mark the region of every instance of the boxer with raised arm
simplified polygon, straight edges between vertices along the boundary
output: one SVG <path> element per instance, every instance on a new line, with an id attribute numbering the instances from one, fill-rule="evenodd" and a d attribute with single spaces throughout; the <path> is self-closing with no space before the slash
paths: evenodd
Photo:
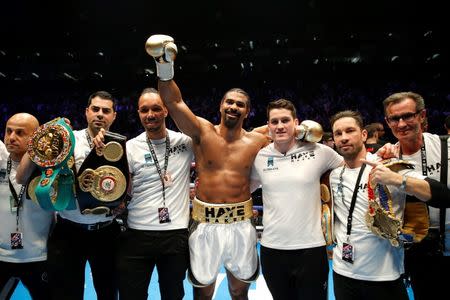
<path id="1" fill-rule="evenodd" d="M 172 117 L 180 130 L 192 138 L 199 181 L 193 205 L 193 218 L 195 222 L 189 240 L 191 265 L 189 275 L 189 279 L 194 286 L 198 287 L 199 299 L 212 299 L 216 278 L 222 264 L 226 267 L 229 289 L 232 299 L 247 299 L 249 282 L 255 280 L 259 272 L 256 245 L 256 231 L 250 220 L 252 213 L 252 204 L 249 178 L 254 158 L 260 149 L 268 143 L 265 136 L 256 132 L 248 132 L 242 128 L 244 120 L 250 112 L 250 99 L 246 92 L 237 88 L 229 90 L 222 99 L 220 104 L 221 122 L 217 126 L 205 119 L 195 116 L 183 100 L 179 88 L 173 80 L 173 61 L 177 50 L 172 38 L 164 35 L 156 35 L 149 38 L 146 45 L 147 52 L 156 59 L 159 92 Z"/>

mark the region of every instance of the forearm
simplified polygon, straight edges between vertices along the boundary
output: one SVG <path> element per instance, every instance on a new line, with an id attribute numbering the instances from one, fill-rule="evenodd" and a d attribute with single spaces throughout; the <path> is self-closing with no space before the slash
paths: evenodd
<path id="1" fill-rule="evenodd" d="M 28 153 L 25 153 L 21 160 L 21 161 L 16 171 L 16 182 L 19 184 L 26 184 L 27 181 L 36 167 L 29 157 Z"/>
<path id="2" fill-rule="evenodd" d="M 425 180 L 412 177 L 409 177 L 405 175 L 406 184 L 406 188 L 405 190 L 407 194 L 415 197 L 421 200 L 422 201 L 426 202 L 431 199 L 432 195 L 430 184 Z"/>

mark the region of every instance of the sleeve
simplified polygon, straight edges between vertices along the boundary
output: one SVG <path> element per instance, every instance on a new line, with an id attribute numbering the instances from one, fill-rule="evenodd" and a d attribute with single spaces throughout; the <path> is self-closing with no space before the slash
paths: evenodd
<path id="1" fill-rule="evenodd" d="M 250 178 L 250 192 L 252 193 L 261 186 L 261 180 L 259 174 L 257 170 L 257 159 L 255 159 L 255 160 L 252 167 Z"/>
<path id="2" fill-rule="evenodd" d="M 440 208 L 450 208 L 450 191 L 448 187 L 440 182 L 436 180 L 427 177 L 427 178 L 424 179 L 429 183 L 431 191 L 432 196 L 430 200 L 426 202 L 429 205 L 433 207 Z"/>
<path id="3" fill-rule="evenodd" d="M 336 151 L 331 148 L 327 146 L 323 146 L 325 147 L 323 148 L 326 154 L 329 159 L 327 160 L 328 162 L 328 166 L 327 170 L 331 170 L 336 168 L 340 166 L 343 161 L 343 157 L 336 152 Z"/>

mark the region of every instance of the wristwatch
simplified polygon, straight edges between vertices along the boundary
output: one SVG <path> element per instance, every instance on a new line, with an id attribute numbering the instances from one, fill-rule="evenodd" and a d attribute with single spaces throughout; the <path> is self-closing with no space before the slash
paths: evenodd
<path id="1" fill-rule="evenodd" d="M 406 175 L 402 175 L 402 182 L 400 186 L 399 187 L 400 191 L 407 193 L 406 192 L 407 177 L 408 178 Z"/>

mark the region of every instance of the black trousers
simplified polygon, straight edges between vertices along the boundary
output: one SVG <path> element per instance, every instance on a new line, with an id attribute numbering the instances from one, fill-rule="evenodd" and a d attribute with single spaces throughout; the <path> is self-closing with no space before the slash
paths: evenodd
<path id="1" fill-rule="evenodd" d="M 329 268 L 325 245 L 320 247 L 296 250 L 283 250 L 273 249 L 261 246 L 261 263 L 263 275 L 274 300 L 314 299 L 327 299 L 327 289 Z"/>
<path id="2" fill-rule="evenodd" d="M 442 297 L 441 295 L 448 294 L 448 289 L 450 274 L 450 256 L 431 256 L 423 255 L 407 250 L 405 253 L 405 270 L 410 280 L 414 295 L 414 300 L 419 300 L 438 299 Z"/>
<path id="3" fill-rule="evenodd" d="M 13 277 L 20 279 L 25 287 L 27 288 L 33 300 L 46 300 L 50 299 L 47 270 L 47 263 L 44 261 L 42 262 L 16 263 L 0 262 L 0 299 L 10 299 L 17 285 L 18 281 L 13 279 Z"/>
<path id="4" fill-rule="evenodd" d="M 336 300 L 403 300 L 408 300 L 408 294 L 402 278 L 392 281 L 369 281 L 353 279 L 339 274 L 335 272 L 333 272 L 334 291 Z"/>
<path id="5" fill-rule="evenodd" d="M 156 266 L 158 272 L 159 282 L 159 286 L 162 300 L 169 299 L 173 300 L 178 299 L 183 299 L 184 295 L 184 291 L 183 282 L 185 278 L 189 262 L 188 233 L 187 229 L 160 231 L 146 231 L 129 229 L 120 235 L 117 260 L 117 266 L 119 273 L 119 288 L 121 300 L 146 300 L 148 297 L 148 288 L 154 267 Z"/>
<path id="6" fill-rule="evenodd" d="M 115 259 L 117 238 L 120 232 L 120 226 L 115 222 L 108 226 L 97 230 L 89 231 L 64 222 L 58 222 L 49 238 L 48 247 L 49 281 L 53 300 L 82 300 L 84 295 L 85 273 L 86 262 L 88 261 L 90 265 L 92 273 L 94 286 L 98 300 L 118 300 L 117 273 L 115 269 Z"/>

